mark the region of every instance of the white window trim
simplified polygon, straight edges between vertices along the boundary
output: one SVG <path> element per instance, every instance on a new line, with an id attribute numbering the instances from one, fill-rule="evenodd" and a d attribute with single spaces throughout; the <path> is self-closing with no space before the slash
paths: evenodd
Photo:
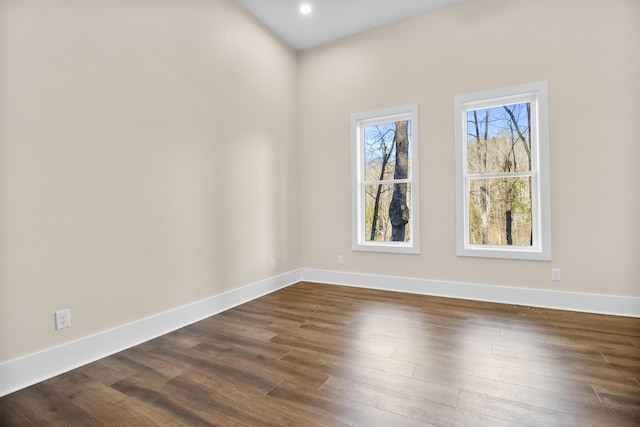
<path id="1" fill-rule="evenodd" d="M 419 197 L 419 145 L 418 104 L 410 104 L 400 106 L 366 112 L 351 114 L 352 199 L 352 250 L 359 251 L 379 252 L 405 254 L 420 254 Z M 375 242 L 367 241 L 365 237 L 365 224 L 363 220 L 364 216 L 365 202 L 362 191 L 364 179 L 364 174 L 362 157 L 364 152 L 364 142 L 361 136 L 362 126 L 373 123 L 390 122 L 405 118 L 411 120 L 410 165 L 411 176 L 407 180 L 411 185 L 411 202 L 409 222 L 411 233 L 411 242 Z"/>
<path id="2" fill-rule="evenodd" d="M 548 93 L 547 81 L 462 95 L 454 97 L 454 116 L 456 192 L 456 249 L 459 256 L 551 261 L 551 231 L 549 133 Z M 531 101 L 532 123 L 536 130 L 532 143 L 532 214 L 534 245 L 530 247 L 486 245 L 470 245 L 469 240 L 467 158 L 467 110 L 515 103 Z"/>

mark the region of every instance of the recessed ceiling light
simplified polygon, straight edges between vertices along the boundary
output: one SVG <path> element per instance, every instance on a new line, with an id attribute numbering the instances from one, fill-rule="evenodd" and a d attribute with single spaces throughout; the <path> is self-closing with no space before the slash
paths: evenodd
<path id="1" fill-rule="evenodd" d="M 300 12 L 305 15 L 306 15 L 310 14 L 312 10 L 311 5 L 307 4 L 309 3 L 305 3 L 300 6 Z"/>

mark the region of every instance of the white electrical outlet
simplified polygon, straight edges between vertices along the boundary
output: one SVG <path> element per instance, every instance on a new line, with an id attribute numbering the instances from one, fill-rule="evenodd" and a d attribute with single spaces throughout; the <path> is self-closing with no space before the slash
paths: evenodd
<path id="1" fill-rule="evenodd" d="M 557 268 L 553 268 L 551 271 L 551 280 L 554 281 L 560 281 L 561 279 L 561 270 Z"/>
<path id="2" fill-rule="evenodd" d="M 343 265 L 344 261 L 343 257 L 342 255 L 338 255 L 337 260 L 337 264 L 339 265 Z"/>
<path id="3" fill-rule="evenodd" d="M 69 308 L 64 310 L 62 310 L 55 312 L 55 320 L 56 330 L 57 330 L 70 327 L 71 323 L 70 312 Z"/>
<path id="4" fill-rule="evenodd" d="M 270 268 L 273 270 L 277 269 L 276 268 L 276 261 L 275 259 L 271 259 L 270 264 Z"/>

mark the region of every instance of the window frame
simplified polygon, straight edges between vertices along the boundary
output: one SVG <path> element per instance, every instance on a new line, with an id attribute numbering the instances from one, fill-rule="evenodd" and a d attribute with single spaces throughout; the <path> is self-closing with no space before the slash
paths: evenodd
<path id="1" fill-rule="evenodd" d="M 461 256 L 529 260 L 551 261 L 551 207 L 550 184 L 549 131 L 548 95 L 548 86 L 546 81 L 454 96 L 454 118 L 456 193 L 456 255 Z M 469 219 L 469 186 L 470 180 L 467 162 L 467 112 L 479 109 L 520 103 L 531 102 L 531 125 L 532 129 L 531 154 L 532 224 L 533 246 L 479 245 L 470 244 Z"/>
<path id="2" fill-rule="evenodd" d="M 352 204 L 352 251 L 359 251 L 392 253 L 401 254 L 420 254 L 420 241 L 419 182 L 419 141 L 418 104 L 408 104 L 399 106 L 352 114 L 351 118 Z M 410 242 L 366 241 L 365 188 L 366 182 L 364 166 L 364 142 L 363 133 L 364 127 L 369 125 L 393 122 L 400 120 L 409 120 L 411 125 L 409 148 L 409 166 L 410 174 L 406 180 L 402 180 L 410 185 L 411 191 L 409 223 L 409 228 L 411 235 Z"/>

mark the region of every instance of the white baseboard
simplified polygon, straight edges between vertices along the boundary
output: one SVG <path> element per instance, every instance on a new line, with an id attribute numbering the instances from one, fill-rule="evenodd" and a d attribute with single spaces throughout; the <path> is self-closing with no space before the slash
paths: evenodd
<path id="1" fill-rule="evenodd" d="M 611 315 L 635 317 L 640 317 L 640 298 L 609 295 L 568 292 L 467 283 L 387 276 L 309 269 L 302 269 L 300 278 L 304 281 L 341 285 L 454 298 L 511 304 L 544 308 Z"/>
<path id="2" fill-rule="evenodd" d="M 634 317 L 640 317 L 640 298 L 553 291 L 455 282 L 309 269 L 302 269 L 293 271 L 162 313 L 10 361 L 0 363 L 0 397 L 126 349 L 198 321 L 300 281 L 324 283 L 419 294 L 575 311 Z"/>
<path id="3" fill-rule="evenodd" d="M 227 292 L 130 323 L 10 361 L 0 363 L 0 397 L 113 354 L 188 325 L 236 306 L 300 281 L 300 271 L 296 270 Z"/>

